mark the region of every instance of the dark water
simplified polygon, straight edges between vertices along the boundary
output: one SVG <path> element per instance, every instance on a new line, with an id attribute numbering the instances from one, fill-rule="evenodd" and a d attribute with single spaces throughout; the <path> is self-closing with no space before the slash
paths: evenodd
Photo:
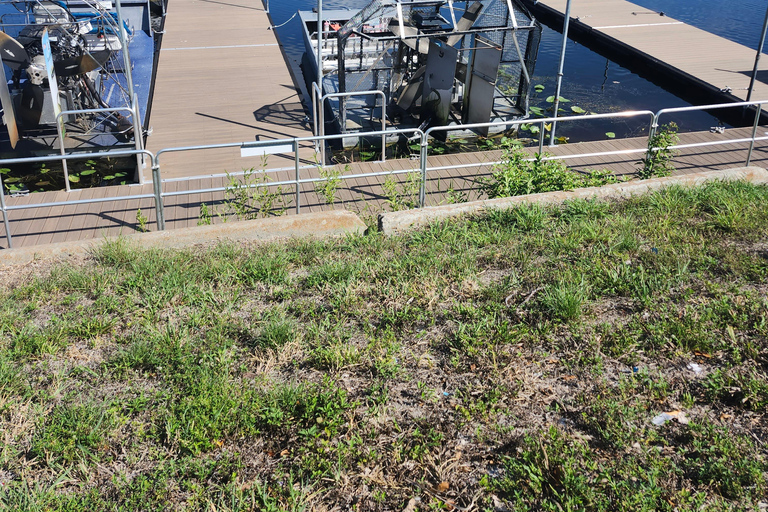
<path id="1" fill-rule="evenodd" d="M 656 111 L 662 108 L 687 106 L 691 104 L 677 91 L 666 90 L 649 79 L 656 81 L 658 77 L 640 75 L 573 41 L 568 41 L 561 96 L 571 101 L 562 105 L 565 115 L 571 114 L 571 107 L 599 113 L 629 110 L 647 110 Z M 638 0 L 639 9 L 650 11 L 662 11 L 672 17 L 755 49 L 760 38 L 766 3 L 756 0 L 724 0 L 717 2 L 710 0 Z M 554 94 L 562 36 L 558 31 L 563 27 L 549 27 L 545 24 L 533 82 L 544 86 L 544 90 L 533 97 L 532 103 L 545 109 L 551 106 L 544 99 Z M 568 136 L 571 141 L 605 138 L 605 132 L 613 132 L 619 137 L 643 134 L 647 128 L 647 121 L 643 119 L 562 124 L 558 128 L 558 135 Z M 299 19 L 295 18 L 276 30 L 297 75 L 303 47 Z M 269 10 L 275 25 L 283 24 L 298 10 L 310 10 L 317 5 L 316 0 L 272 0 Z M 677 114 L 667 119 L 676 121 L 682 131 L 706 130 L 721 123 L 716 117 L 704 112 Z M 327 0 L 323 2 L 323 9 L 360 8 L 367 4 L 367 0 L 354 0 L 338 1 Z"/>

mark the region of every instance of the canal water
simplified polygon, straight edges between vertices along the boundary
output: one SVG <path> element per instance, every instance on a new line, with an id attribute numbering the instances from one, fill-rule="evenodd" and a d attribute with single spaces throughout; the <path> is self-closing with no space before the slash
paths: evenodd
<path id="1" fill-rule="evenodd" d="M 689 102 L 679 92 L 662 88 L 657 77 L 640 75 L 606 58 L 578 43 L 568 40 L 561 96 L 571 101 L 562 105 L 565 116 L 571 113 L 571 107 L 588 112 L 604 113 L 631 110 L 647 110 L 656 111 L 662 108 L 688 106 Z M 756 48 L 759 42 L 766 6 L 764 0 L 731 0 L 716 2 L 709 0 L 636 0 L 639 9 L 661 13 L 752 48 Z M 318 4 L 316 0 L 271 0 L 270 14 L 275 25 L 282 25 L 276 31 L 296 76 L 300 77 L 299 63 L 304 49 L 298 17 L 291 18 L 297 10 L 310 10 Z M 544 99 L 554 94 L 562 37 L 559 31 L 563 28 L 544 26 L 541 44 L 533 78 L 533 84 L 543 86 L 543 90 L 534 96 L 531 104 L 546 110 L 550 105 Z M 619 137 L 641 135 L 647 131 L 647 121 L 617 120 L 616 121 L 562 124 L 558 128 L 558 135 L 566 136 L 572 142 L 583 140 L 604 139 L 607 132 Z M 674 119 L 682 131 L 706 130 L 725 123 L 705 111 L 675 115 Z M 357 9 L 366 5 L 368 0 L 323 0 L 324 9 Z"/>

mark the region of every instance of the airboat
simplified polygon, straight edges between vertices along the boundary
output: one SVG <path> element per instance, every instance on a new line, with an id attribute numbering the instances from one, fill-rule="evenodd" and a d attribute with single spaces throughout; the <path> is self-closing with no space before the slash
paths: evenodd
<path id="1" fill-rule="evenodd" d="M 514 0 L 374 0 L 361 10 L 326 10 L 320 21 L 316 12 L 299 11 L 304 30 L 305 53 L 302 63 L 308 91 L 312 91 L 316 134 L 323 135 L 329 133 L 351 134 L 381 129 L 383 119 L 387 126 L 426 128 L 447 125 L 470 125 L 523 119 L 528 116 L 533 73 L 541 37 L 541 26 L 521 4 Z M 475 127 L 472 131 L 481 136 L 488 136 L 489 127 Z"/>
<path id="2" fill-rule="evenodd" d="M 0 1 L 0 56 L 2 60 L 0 92 L 4 128 L 0 134 L 0 158 L 13 158 L 56 154 L 60 152 L 92 152 L 113 149 L 141 147 L 146 129 L 155 51 L 149 1 L 143 0 L 122 0 L 120 16 L 111 0 L 27 0 L 23 1 Z"/>

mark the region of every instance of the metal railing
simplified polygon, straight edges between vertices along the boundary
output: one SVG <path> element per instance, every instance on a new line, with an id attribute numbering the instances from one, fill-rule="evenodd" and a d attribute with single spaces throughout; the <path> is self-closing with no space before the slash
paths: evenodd
<path id="1" fill-rule="evenodd" d="M 429 138 L 433 133 L 482 128 L 502 127 L 506 129 L 524 124 L 533 125 L 539 125 L 538 155 L 542 155 L 543 150 L 545 133 L 545 126 L 557 120 L 563 122 L 588 121 L 613 118 L 626 118 L 648 116 L 650 124 L 653 124 L 655 117 L 652 111 L 645 110 L 643 111 L 629 111 L 617 113 L 596 114 L 557 118 L 551 117 L 510 121 L 501 123 L 481 123 L 458 126 L 442 126 L 429 128 L 422 137 L 420 162 L 421 166 L 421 184 L 419 198 L 419 207 L 424 207 L 426 198 L 426 186 L 428 171 L 445 169 L 441 167 L 428 169 L 428 150 Z M 596 153 L 587 153 L 544 157 L 543 160 L 555 160 L 571 158 L 582 158 L 600 156 L 622 155 L 636 153 L 647 152 L 647 145 L 640 149 L 620 150 Z M 502 162 L 487 162 L 483 165 L 496 165 Z"/>
<path id="2" fill-rule="evenodd" d="M 263 141 L 217 144 L 161 149 L 155 155 L 152 168 L 153 178 L 153 185 L 159 198 L 181 195 L 221 192 L 226 191 L 229 187 L 215 187 L 190 191 L 162 192 L 162 185 L 165 181 L 161 177 L 160 160 L 161 154 L 191 151 L 197 151 L 238 147 L 243 148 L 271 148 L 291 145 L 294 153 L 294 179 L 264 183 L 250 184 L 249 187 L 295 185 L 295 210 L 298 215 L 301 211 L 301 185 L 307 183 L 313 183 L 327 180 L 329 178 L 301 178 L 302 169 L 320 168 L 324 167 L 321 163 L 302 167 L 298 149 L 303 142 L 313 143 L 318 141 L 324 145 L 326 141 L 348 138 L 350 134 L 337 134 L 333 135 L 302 137 L 298 138 Z M 402 129 L 356 133 L 355 136 L 363 137 L 376 136 L 387 136 L 411 134 L 421 138 L 424 132 L 416 128 Z M 414 168 L 410 170 L 386 171 L 345 175 L 339 175 L 340 179 L 355 179 L 363 177 L 413 172 L 419 169 Z M 161 201 L 157 216 L 159 229 L 165 229 L 165 222 L 164 209 Z M 227 176 L 239 176 L 245 173 L 229 173 Z M 206 179 L 211 176 L 205 177 L 195 177 L 190 179 Z"/>
<path id="3" fill-rule="evenodd" d="M 155 197 L 156 211 L 161 212 L 163 207 L 161 198 L 157 193 L 116 197 L 95 198 L 44 203 L 34 203 L 8 206 L 6 202 L 3 181 L 0 175 L 0 210 L 2 210 L 5 229 L 5 233 L 9 248 L 13 248 L 12 236 L 8 214 L 9 211 L 47 207 L 106 202 L 141 199 Z M 155 156 L 147 150 L 120 150 L 116 151 L 93 153 L 80 153 L 63 155 L 54 155 L 43 157 L 32 157 L 0 160 L 0 164 L 5 165 L 61 161 L 62 160 L 93 159 L 107 157 L 112 158 L 139 155 L 144 155 L 150 158 L 154 166 Z"/>
<path id="4" fill-rule="evenodd" d="M 386 147 L 386 121 L 387 117 L 386 100 L 387 98 L 385 92 L 378 90 L 374 90 L 354 92 L 346 92 L 328 93 L 323 95 L 317 83 L 313 81 L 312 86 L 313 114 L 315 122 L 314 136 L 325 136 L 325 114 L 324 107 L 326 99 L 335 98 L 343 98 L 361 96 L 381 96 L 382 100 L 381 131 L 382 148 Z M 325 143 L 321 147 L 321 161 L 325 163 Z M 363 135 L 356 132 L 344 134 L 348 137 L 358 137 Z M 385 153 L 382 149 L 382 161 L 385 161 Z M 346 127 L 342 127 L 343 132 Z M 375 111 L 375 102 L 373 109 Z"/>
<path id="5" fill-rule="evenodd" d="M 654 137 L 660 125 L 659 120 L 663 114 L 695 111 L 710 110 L 739 107 L 748 108 L 746 107 L 756 106 L 756 110 L 751 137 L 724 141 L 715 141 L 703 143 L 695 143 L 671 146 L 670 149 L 678 149 L 745 142 L 750 142 L 750 145 L 747 158 L 745 165 L 750 166 L 754 143 L 759 140 L 768 140 L 768 137 L 756 137 L 759 122 L 762 112 L 762 105 L 768 103 L 768 99 L 760 101 L 748 101 L 732 103 L 725 103 L 701 106 L 678 107 L 661 109 L 655 114 L 653 122 L 649 131 L 649 152 L 657 148 L 650 148 L 650 142 Z"/>
<path id="6" fill-rule="evenodd" d="M 453 168 L 468 168 L 474 165 L 490 166 L 501 162 L 466 163 L 454 166 L 429 167 L 429 138 L 435 133 L 441 131 L 445 132 L 489 127 L 501 130 L 524 124 L 539 126 L 538 153 L 543 153 L 545 128 L 554 118 L 553 117 L 468 125 L 452 127 L 434 127 L 424 132 L 416 128 L 362 132 L 351 134 L 321 135 L 264 141 L 255 141 L 166 148 L 153 153 L 144 149 L 110 151 L 94 153 L 80 153 L 0 160 L 0 166 L 29 163 L 37 163 L 66 160 L 109 158 L 130 156 L 147 157 L 151 163 L 153 192 L 127 196 L 84 199 L 54 202 L 8 205 L 6 200 L 2 175 L 0 175 L 0 209 L 2 213 L 8 247 L 13 247 L 13 240 L 8 213 L 12 211 L 46 207 L 154 198 L 158 230 L 166 230 L 166 219 L 163 199 L 167 197 L 226 191 L 228 187 L 198 188 L 172 192 L 164 190 L 164 184 L 175 180 L 163 180 L 161 170 L 161 154 L 229 148 L 270 148 L 290 146 L 293 157 L 293 168 L 264 169 L 263 172 L 294 170 L 293 179 L 271 182 L 248 184 L 249 187 L 271 187 L 285 185 L 295 185 L 295 213 L 301 213 L 301 185 L 331 180 L 328 176 L 314 177 L 301 177 L 302 170 L 325 167 L 324 160 L 311 165 L 302 165 L 298 154 L 302 143 L 314 143 L 324 146 L 327 141 L 356 137 L 382 137 L 412 135 L 408 139 L 421 141 L 417 167 L 397 170 L 383 170 L 370 173 L 342 174 L 337 177 L 342 180 L 395 174 L 420 173 L 419 208 L 426 205 L 426 182 L 430 171 Z M 757 106 L 751 137 L 687 144 L 678 144 L 667 149 L 678 149 L 750 142 L 746 163 L 751 162 L 755 141 L 768 140 L 768 137 L 756 137 L 762 106 L 767 100 L 759 101 L 663 109 L 655 113 L 646 110 L 556 118 L 561 123 L 617 118 L 649 117 L 649 133 L 644 147 L 628 149 L 542 157 L 546 160 L 552 160 L 634 154 L 658 150 L 649 146 L 659 126 L 659 120 L 663 115 L 672 113 L 733 107 Z M 204 179 L 212 176 L 187 177 L 188 180 Z M 227 174 L 232 176 L 244 173 Z"/>

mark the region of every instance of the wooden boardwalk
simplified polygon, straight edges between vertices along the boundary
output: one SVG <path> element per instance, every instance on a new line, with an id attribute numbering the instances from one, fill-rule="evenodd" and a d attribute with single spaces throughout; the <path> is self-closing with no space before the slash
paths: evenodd
<path id="1" fill-rule="evenodd" d="M 721 101 L 743 101 L 746 97 L 757 49 L 749 48 L 666 16 L 651 13 L 648 9 L 624 0 L 572 0 L 569 35 L 590 47 L 595 47 L 636 72 L 639 68 L 665 80 L 696 89 L 699 96 L 708 97 L 703 104 Z M 536 17 L 562 27 L 567 0 L 523 0 Z M 752 96 L 753 100 L 768 99 L 768 59 L 763 58 L 761 63 Z"/>
<path id="2" fill-rule="evenodd" d="M 147 141 L 147 149 L 154 153 L 161 148 L 305 137 L 311 135 L 311 126 L 305 122 L 305 113 L 274 32 L 270 28 L 271 22 L 260 0 L 172 0 L 168 5 L 161 48 L 159 55 L 152 110 L 149 122 L 152 132 Z M 260 158 L 241 158 L 240 148 L 168 154 L 161 157 L 165 177 L 172 178 L 234 172 L 262 163 Z M 144 173 L 146 179 L 151 179 L 148 167 Z M 287 156 L 283 165 L 293 165 Z M 311 150 L 307 150 L 306 158 L 311 160 Z"/>
<path id="3" fill-rule="evenodd" d="M 109 202 L 14 210 L 9 213 L 14 247 L 18 247 L 133 233 L 141 228 L 138 211 L 147 218 L 146 228 L 156 230 L 154 202 L 152 198 L 136 198 L 153 192 L 150 184 L 77 190 L 70 193 L 62 192 L 37 193 L 24 197 L 9 197 L 6 202 L 11 206 L 112 197 L 134 196 L 134 199 Z M 342 181 L 334 195 L 335 202 L 328 205 L 312 183 L 302 183 L 301 208 L 302 213 L 333 208 L 344 208 L 371 219 L 379 212 L 391 208 L 387 200 L 392 198 L 383 185 L 388 176 L 371 176 L 377 172 L 395 172 L 419 168 L 419 160 L 400 159 L 379 163 L 357 163 L 336 167 L 344 175 L 361 174 L 366 176 Z M 463 153 L 428 157 L 427 205 L 435 205 L 458 199 L 471 200 L 479 198 L 478 182 L 491 173 L 493 162 L 500 160 L 500 150 L 478 153 Z M 675 159 L 678 174 L 743 166 L 747 155 L 748 143 L 682 149 Z M 217 214 L 232 214 L 221 201 L 224 193 L 206 192 L 166 197 L 164 202 L 168 229 L 196 226 L 201 220 L 201 203 L 207 203 L 214 222 L 219 221 Z M 546 149 L 554 155 L 568 155 L 645 148 L 646 138 L 636 138 L 562 145 Z M 606 168 L 618 174 L 629 174 L 636 171 L 642 154 L 567 159 L 568 165 L 577 170 Z M 164 182 L 164 194 L 226 186 L 226 179 L 219 177 Z M 728 129 L 723 135 L 704 132 L 680 134 L 681 143 L 685 144 L 742 138 L 751 135 L 751 129 Z M 407 180 L 407 174 L 396 174 L 389 179 L 397 179 L 401 202 L 416 199 L 416 184 Z M 286 207 L 286 214 L 295 214 L 294 189 L 290 185 L 283 188 L 283 195 L 274 198 L 276 208 Z M 758 141 L 753 157 L 752 165 L 768 167 L 768 141 Z M 293 169 L 268 173 L 272 182 L 293 179 Z M 302 180 L 318 176 L 317 168 L 302 169 Z M 7 247 L 4 231 L 0 226 L 0 247 Z M 762 126 L 758 134 L 766 134 L 766 128 Z"/>

